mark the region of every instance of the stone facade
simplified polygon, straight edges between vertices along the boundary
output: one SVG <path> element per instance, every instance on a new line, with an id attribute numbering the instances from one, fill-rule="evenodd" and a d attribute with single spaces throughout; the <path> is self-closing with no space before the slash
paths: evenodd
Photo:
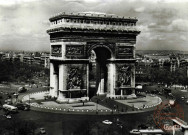
<path id="1" fill-rule="evenodd" d="M 61 13 L 50 18 L 51 27 L 46 31 L 50 36 L 51 47 L 50 66 L 50 94 L 52 97 L 56 97 L 59 102 L 76 101 L 84 99 L 88 99 L 97 94 L 102 95 L 106 95 L 110 97 L 122 96 L 134 93 L 135 85 L 135 51 L 136 37 L 140 32 L 135 28 L 137 19 L 133 18 L 129 18 L 119 17 L 112 15 L 93 13 L 85 13 L 71 14 Z"/>

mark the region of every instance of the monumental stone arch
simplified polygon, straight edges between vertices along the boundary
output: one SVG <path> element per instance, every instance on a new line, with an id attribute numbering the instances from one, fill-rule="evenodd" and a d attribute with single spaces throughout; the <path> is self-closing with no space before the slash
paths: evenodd
<path id="1" fill-rule="evenodd" d="M 124 97 L 135 92 L 135 54 L 136 36 L 141 32 L 136 29 L 136 22 L 139 21 L 135 18 L 127 18 L 118 16 L 111 14 L 89 12 L 77 13 L 66 13 L 62 12 L 50 18 L 50 28 L 46 31 L 50 36 L 51 53 L 50 60 L 50 95 L 56 98 L 60 102 L 76 102 L 82 100 L 88 100 L 95 95 L 105 95 L 108 97 Z"/>

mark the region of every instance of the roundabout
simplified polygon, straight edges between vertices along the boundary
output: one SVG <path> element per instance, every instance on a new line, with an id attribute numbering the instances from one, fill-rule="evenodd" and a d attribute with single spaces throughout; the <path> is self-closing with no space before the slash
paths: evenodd
<path id="1" fill-rule="evenodd" d="M 22 98 L 22 102 L 25 103 L 30 104 L 32 110 L 47 112 L 55 113 L 70 114 L 74 114 L 95 115 L 110 115 L 115 114 L 113 115 L 121 114 L 138 113 L 155 110 L 155 106 L 159 105 L 162 101 L 162 100 L 159 96 L 149 94 L 144 97 L 140 97 L 135 99 L 110 99 L 105 97 L 97 96 L 93 97 L 90 101 L 82 101 L 75 103 L 59 103 L 54 99 L 47 99 L 45 98 L 48 93 L 48 91 L 41 91 L 39 92 L 29 93 L 23 96 Z"/>

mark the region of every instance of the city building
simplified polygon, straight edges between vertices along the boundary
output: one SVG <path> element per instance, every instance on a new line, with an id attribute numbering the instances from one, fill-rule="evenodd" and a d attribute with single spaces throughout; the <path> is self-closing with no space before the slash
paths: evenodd
<path id="1" fill-rule="evenodd" d="M 125 96 L 135 92 L 135 53 L 136 37 L 141 32 L 136 29 L 136 22 L 139 21 L 135 18 L 126 18 L 110 14 L 89 12 L 85 12 L 83 13 L 72 14 L 64 13 L 60 13 L 50 18 L 50 28 L 46 31 L 50 36 L 51 53 L 50 56 L 50 96 L 57 98 L 58 102 L 76 101 L 90 98 L 96 94 L 101 95 L 105 95 L 109 97 Z"/>
<path id="2" fill-rule="evenodd" d="M 179 57 L 174 54 L 173 53 L 170 57 L 170 62 L 171 66 L 170 64 L 170 70 L 171 72 L 175 72 L 176 68 L 179 68 L 180 66 L 180 62 Z"/>
<path id="3" fill-rule="evenodd" d="M 23 58 L 23 63 L 30 64 L 30 65 L 33 64 L 34 60 L 33 56 L 29 55 L 25 55 Z"/>
<path id="4" fill-rule="evenodd" d="M 49 70 L 50 66 L 50 60 L 49 55 L 42 55 L 41 58 L 41 64 L 44 68 L 48 68 Z"/>

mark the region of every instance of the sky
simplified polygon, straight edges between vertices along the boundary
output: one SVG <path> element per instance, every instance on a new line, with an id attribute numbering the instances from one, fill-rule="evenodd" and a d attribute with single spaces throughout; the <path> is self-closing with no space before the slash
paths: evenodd
<path id="1" fill-rule="evenodd" d="M 16 50 L 39 51 L 50 51 L 50 44 L 49 35 L 45 32 L 49 27 L 49 19 L 51 16 L 60 12 L 69 12 L 67 13 L 76 12 L 88 12 L 90 11 L 107 13 L 114 14 L 121 16 L 130 17 L 134 17 L 138 18 L 137 26 L 141 33 L 137 37 L 136 49 L 141 50 L 183 50 L 188 51 L 188 0 L 0 0 L 0 50 Z"/>

